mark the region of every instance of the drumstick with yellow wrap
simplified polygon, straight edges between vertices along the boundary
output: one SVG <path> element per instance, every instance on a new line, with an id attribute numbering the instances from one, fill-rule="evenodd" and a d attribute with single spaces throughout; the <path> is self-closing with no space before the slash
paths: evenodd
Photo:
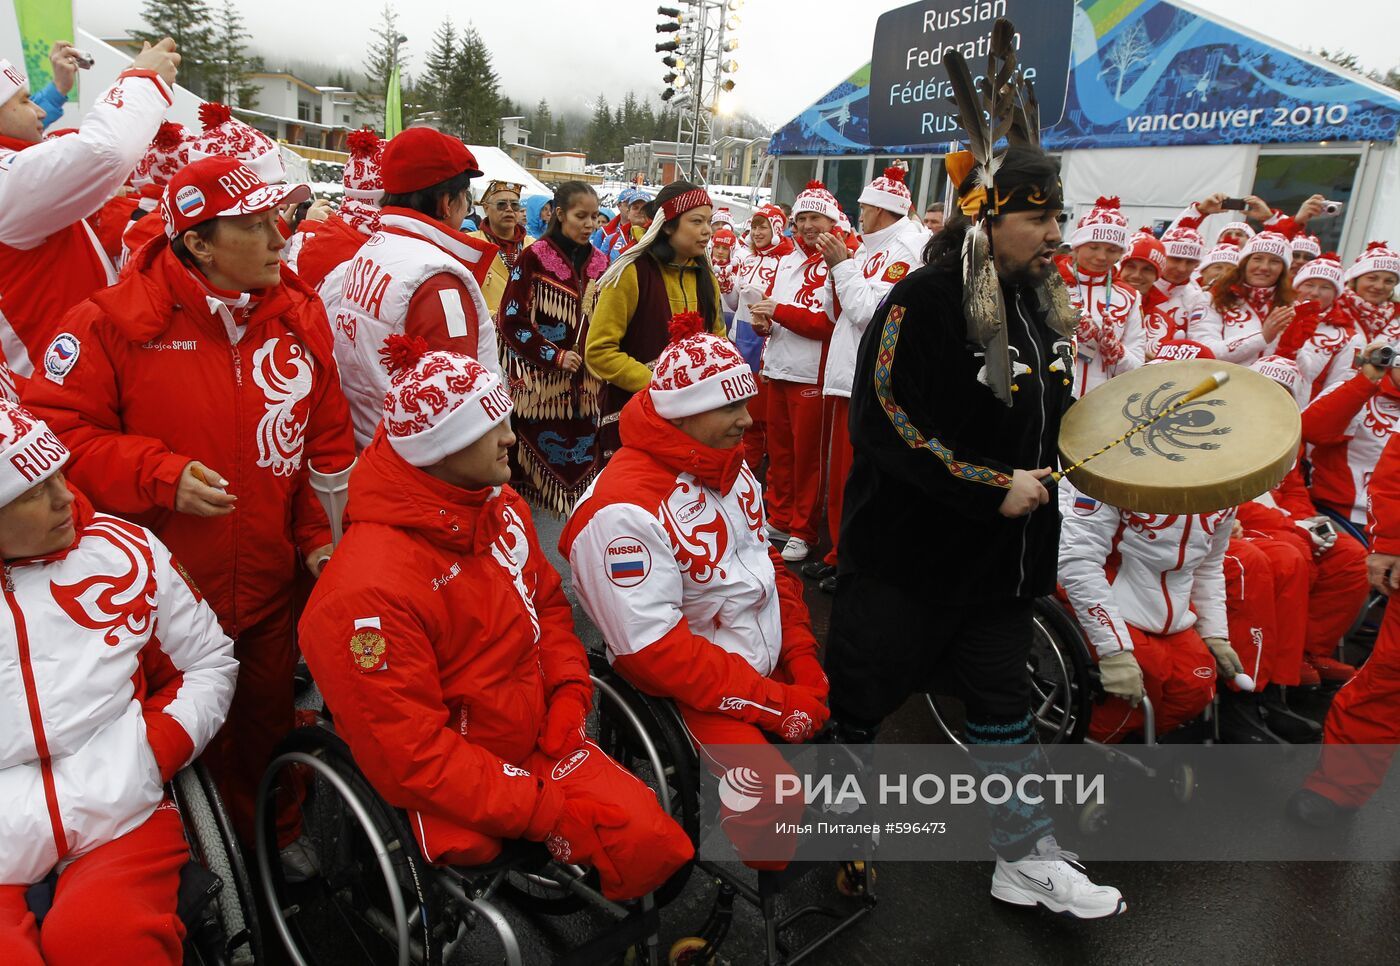
<path id="1" fill-rule="evenodd" d="M 1059 482 L 1068 474 L 1080 468 L 1090 461 L 1148 428 L 1157 422 L 1170 416 L 1186 405 L 1223 386 L 1229 379 L 1229 374 L 1224 371 L 1217 371 L 1204 380 L 1179 400 L 1150 419 L 1136 425 L 1124 434 L 1071 466 L 1053 473 L 1047 478 L 1052 482 Z"/>

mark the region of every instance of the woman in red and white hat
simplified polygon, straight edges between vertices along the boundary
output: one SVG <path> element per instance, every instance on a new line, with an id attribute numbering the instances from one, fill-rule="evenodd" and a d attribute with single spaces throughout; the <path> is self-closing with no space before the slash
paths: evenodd
<path id="1" fill-rule="evenodd" d="M 293 725 L 293 587 L 301 564 L 316 575 L 330 555 L 332 529 L 309 481 L 309 469 L 339 473 L 354 459 L 347 414 L 321 302 L 278 258 L 285 243 L 276 223 L 278 206 L 308 197 L 307 186 L 269 185 L 237 160 L 219 157 L 193 162 L 171 180 L 161 206 L 167 236 L 141 248 L 126 278 L 70 311 L 44 356 L 42 374 L 29 382 L 25 400 L 74 452 L 69 475 L 101 511 L 119 514 L 150 527 L 182 561 L 232 637 L 243 669 L 227 725 L 206 756 L 244 841 L 252 841 L 254 793 L 274 746 Z"/>
<path id="2" fill-rule="evenodd" d="M 319 292 L 326 305 L 328 317 L 334 317 L 341 296 L 342 272 L 364 244 L 379 228 L 380 201 L 384 193 L 381 169 L 382 152 L 386 142 L 370 129 L 351 131 L 347 139 L 350 157 L 343 169 L 343 199 L 337 211 L 322 220 L 303 220 L 296 233 L 304 238 L 294 268 L 303 281 Z"/>
<path id="3" fill-rule="evenodd" d="M 1166 267 L 1166 253 L 1162 243 L 1153 236 L 1149 228 L 1143 228 L 1131 237 L 1129 247 L 1117 267 L 1120 280 L 1138 292 L 1141 300 L 1140 307 L 1144 336 L 1144 361 L 1155 358 L 1162 342 L 1176 340 L 1185 337 L 1184 319 L 1179 331 L 1162 309 L 1169 297 L 1156 285 Z"/>
<path id="4" fill-rule="evenodd" d="M 138 193 L 137 207 L 122 235 L 122 251 L 118 268 L 123 268 L 133 253 L 150 241 L 164 235 L 164 226 L 157 214 L 160 201 L 171 178 L 189 162 L 189 149 L 195 138 L 181 124 L 164 122 L 159 128 L 149 148 L 137 166 L 131 180 Z"/>
<path id="5" fill-rule="evenodd" d="M 706 190 L 680 180 L 663 188 L 645 209 L 652 222 L 643 237 L 620 253 L 599 281 L 599 296 L 585 343 L 584 356 L 587 367 L 606 383 L 600 407 L 599 437 L 604 462 L 621 446 L 617 420 L 626 401 L 649 384 L 654 364 L 667 343 L 669 321 L 674 314 L 698 310 L 708 331 L 721 335 L 725 333 L 720 286 L 706 253 L 712 233 L 713 203 Z"/>
<path id="6" fill-rule="evenodd" d="M 1343 309 L 1355 322 L 1362 337 L 1368 342 L 1379 339 L 1400 340 L 1400 304 L 1395 301 L 1396 286 L 1400 279 L 1400 254 L 1389 248 L 1386 242 L 1374 240 L 1344 273 L 1344 288 L 1339 299 Z"/>
<path id="7" fill-rule="evenodd" d="M 1295 359 L 1306 391 L 1305 401 L 1309 401 L 1334 383 L 1350 378 L 1356 372 L 1353 363 L 1356 351 L 1364 347 L 1366 341 L 1357 333 L 1354 321 L 1341 307 L 1339 296 L 1343 288 L 1343 270 L 1336 253 L 1326 252 L 1305 264 L 1294 277 L 1295 293 L 1300 300 L 1299 309 L 1300 317 L 1289 330 L 1280 344 L 1280 354 Z"/>
<path id="8" fill-rule="evenodd" d="M 1286 273 L 1292 256 L 1289 238 L 1277 232 L 1265 231 L 1253 237 L 1241 252 L 1239 264 L 1219 278 L 1210 289 L 1210 299 L 1196 310 L 1188 324 L 1189 338 L 1210 347 L 1216 358 L 1247 366 L 1267 355 L 1274 354 L 1280 339 L 1295 317 L 1294 296 Z"/>
<path id="9" fill-rule="evenodd" d="M 45 423 L 14 403 L 0 401 L 0 557 L 3 561 L 0 686 L 6 724 L 0 731 L 0 798 L 6 806 L 0 829 L 0 960 L 11 966 L 104 962 L 179 964 L 184 930 L 176 911 L 182 869 L 191 856 L 178 812 L 162 786 L 199 754 L 224 721 L 238 673 L 232 643 L 166 546 L 149 529 L 96 511 L 64 477 L 70 453 Z M 40 928 L 26 900 L 29 888 L 57 872 L 53 903 Z"/>
<path id="10" fill-rule="evenodd" d="M 1120 209 L 1120 199 L 1100 197 L 1091 211 L 1081 218 L 1069 241 L 1073 253 L 1055 259 L 1066 285 L 1070 287 L 1072 302 L 1081 310 L 1082 320 L 1076 333 L 1078 348 L 1073 387 L 1076 399 L 1115 376 L 1144 364 L 1145 344 L 1139 293 L 1116 276 L 1115 265 L 1129 248 L 1128 222 Z"/>

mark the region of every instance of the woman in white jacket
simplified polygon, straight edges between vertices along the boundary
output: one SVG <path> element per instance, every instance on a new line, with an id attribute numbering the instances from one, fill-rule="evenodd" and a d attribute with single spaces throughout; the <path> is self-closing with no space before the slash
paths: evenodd
<path id="1" fill-rule="evenodd" d="M 83 495 L 69 488 L 61 471 L 69 452 L 44 423 L 13 402 L 0 400 L 0 536 L 4 607 L 0 609 L 0 840 L 0 961 L 12 965 L 90 963 L 98 950 L 106 961 L 179 964 L 184 930 L 176 914 L 179 874 L 190 855 L 178 813 L 164 794 L 164 783 L 199 753 L 223 723 L 238 673 L 231 642 L 159 540 L 147 529 L 92 510 Z M 57 871 L 56 898 L 40 929 L 26 903 L 27 889 Z"/>

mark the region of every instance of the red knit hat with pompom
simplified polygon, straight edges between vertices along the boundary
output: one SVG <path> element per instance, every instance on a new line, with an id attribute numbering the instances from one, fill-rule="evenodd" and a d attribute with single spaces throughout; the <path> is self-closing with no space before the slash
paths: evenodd
<path id="1" fill-rule="evenodd" d="M 669 326 L 671 341 L 658 359 L 649 389 L 653 406 L 662 418 L 679 418 L 713 410 L 756 395 L 757 389 L 751 369 L 737 350 L 727 339 L 706 333 L 704 320 L 700 314 L 692 311 L 674 315 Z"/>
<path id="2" fill-rule="evenodd" d="M 343 175 L 344 199 L 337 214 L 364 234 L 372 234 L 377 230 L 381 199 L 384 193 L 381 166 L 381 158 L 386 141 L 378 136 L 374 131 L 367 128 L 350 132 L 347 141 L 350 157 L 345 165 Z"/>
<path id="3" fill-rule="evenodd" d="M 907 215 L 912 207 L 912 196 L 906 181 L 907 171 L 897 165 L 886 168 L 882 174 L 865 187 L 858 199 L 860 204 L 867 204 L 887 210 L 901 216 Z"/>
<path id="4" fill-rule="evenodd" d="M 267 184 L 276 184 L 286 181 L 287 174 L 278 145 L 268 135 L 233 117 L 229 106 L 217 103 L 205 103 L 200 106 L 198 113 L 203 126 L 202 132 L 195 137 L 189 148 L 189 158 L 191 162 L 210 157 L 226 157 L 242 162 Z"/>
<path id="5" fill-rule="evenodd" d="M 189 163 L 189 151 L 194 139 L 179 123 L 165 122 L 160 125 L 146 153 L 138 163 L 133 174 L 132 183 L 137 189 L 149 185 L 160 187 L 167 185 L 176 172 Z"/>
<path id="6" fill-rule="evenodd" d="M 514 404 L 500 377 L 467 355 L 447 350 L 429 351 L 425 339 L 396 334 L 388 337 L 379 354 L 390 374 L 390 387 L 383 404 L 383 425 L 391 447 L 409 464 L 419 467 L 429 466 L 472 445 L 509 416 Z"/>

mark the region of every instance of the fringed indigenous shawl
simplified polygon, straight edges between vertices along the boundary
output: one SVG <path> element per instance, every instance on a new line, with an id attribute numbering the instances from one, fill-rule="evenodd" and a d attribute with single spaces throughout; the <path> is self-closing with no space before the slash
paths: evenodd
<path id="1" fill-rule="evenodd" d="M 566 350 L 582 354 L 596 293 L 596 281 L 608 267 L 607 256 L 586 244 L 570 253 L 553 237 L 547 236 L 524 250 L 515 261 L 497 315 L 504 364 L 514 402 L 514 427 L 518 441 L 513 454 L 513 486 L 533 504 L 564 517 L 601 469 L 597 429 L 601 383 L 583 367 L 571 374 L 559 367 Z"/>

